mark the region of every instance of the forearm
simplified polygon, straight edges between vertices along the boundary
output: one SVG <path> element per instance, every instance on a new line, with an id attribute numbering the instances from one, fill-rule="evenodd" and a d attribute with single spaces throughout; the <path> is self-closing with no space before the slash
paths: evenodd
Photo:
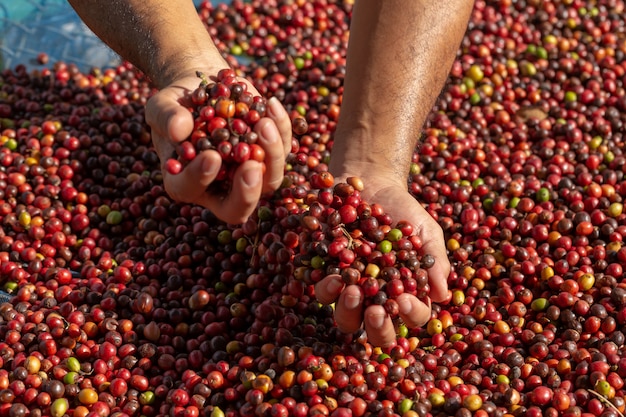
<path id="1" fill-rule="evenodd" d="M 347 68 L 341 114 L 335 137 L 331 163 L 331 172 L 349 175 L 356 165 L 367 171 L 393 170 L 394 177 L 404 181 L 424 122 L 444 84 L 464 33 L 473 7 L 473 0 L 444 0 L 440 1 L 422 0 L 368 0 L 356 2 L 353 12 L 347 58 Z"/>
<path id="2" fill-rule="evenodd" d="M 68 0 L 84 22 L 89 26 L 91 30 L 124 59 L 132 63 L 149 76 L 158 87 L 163 87 L 180 77 L 189 75 L 195 70 L 207 71 L 221 68 L 227 65 L 220 55 L 200 19 L 191 0 Z"/>

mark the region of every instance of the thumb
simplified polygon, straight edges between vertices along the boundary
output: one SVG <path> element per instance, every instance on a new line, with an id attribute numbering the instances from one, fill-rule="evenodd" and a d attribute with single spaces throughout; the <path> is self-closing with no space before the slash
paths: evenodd
<path id="1" fill-rule="evenodd" d="M 152 97 L 146 105 L 146 121 L 150 126 L 154 135 L 166 138 L 174 142 L 179 142 L 189 137 L 192 133 L 194 124 L 192 113 L 180 104 L 175 94 L 167 90 L 163 90 Z"/>

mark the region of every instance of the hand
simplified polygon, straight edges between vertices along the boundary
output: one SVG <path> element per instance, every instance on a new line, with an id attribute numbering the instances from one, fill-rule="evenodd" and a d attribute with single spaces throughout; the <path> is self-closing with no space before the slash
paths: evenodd
<path id="1" fill-rule="evenodd" d="M 259 137 L 259 143 L 265 151 L 265 162 L 261 163 L 250 160 L 245 162 L 236 170 L 231 191 L 228 195 L 211 195 L 205 190 L 215 180 L 221 165 L 221 158 L 215 150 L 208 150 L 200 153 L 177 175 L 170 175 L 163 165 L 173 153 L 176 143 L 183 141 L 192 133 L 194 123 L 192 115 L 185 106 L 185 101 L 191 91 L 198 87 L 200 80 L 195 74 L 176 81 L 162 89 L 149 100 L 146 107 L 146 121 L 151 126 L 153 142 L 160 159 L 165 189 L 174 200 L 201 205 L 211 210 L 218 218 L 229 223 L 238 224 L 244 222 L 255 209 L 261 194 L 275 191 L 283 181 L 285 159 L 291 149 L 291 122 L 288 114 L 275 97 L 268 101 L 267 116 L 258 121 L 254 128 Z M 248 91 L 258 94 L 252 85 L 248 82 Z"/>
<path id="2" fill-rule="evenodd" d="M 359 177 L 364 181 L 363 199 L 369 203 L 380 203 L 395 221 L 406 220 L 412 223 L 418 236 L 423 240 L 422 252 L 430 254 L 435 258 L 434 266 L 429 269 L 430 298 L 438 303 L 445 300 L 448 294 L 447 280 L 450 269 L 442 229 L 415 198 L 408 193 L 406 186 L 394 179 L 376 178 Z M 391 319 L 382 306 L 373 305 L 364 310 L 362 290 L 356 285 L 346 286 L 339 275 L 329 275 L 316 285 L 315 290 L 319 303 L 328 304 L 336 301 L 335 318 L 338 328 L 345 333 L 352 333 L 364 325 L 370 343 L 375 346 L 386 347 L 395 344 L 396 332 Z M 400 309 L 400 317 L 409 328 L 421 327 L 430 319 L 431 311 L 430 301 L 426 304 L 409 294 L 402 294 L 397 299 Z M 348 178 L 343 176 L 337 180 Z"/>

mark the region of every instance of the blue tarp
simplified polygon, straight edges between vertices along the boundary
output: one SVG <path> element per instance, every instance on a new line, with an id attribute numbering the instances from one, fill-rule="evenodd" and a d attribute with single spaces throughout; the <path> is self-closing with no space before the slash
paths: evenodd
<path id="1" fill-rule="evenodd" d="M 37 56 L 42 52 L 48 54 L 51 63 L 58 61 L 76 64 L 84 72 L 88 72 L 92 68 L 105 68 L 117 65 L 120 58 L 98 39 L 79 18 L 66 0 L 0 0 L 0 68 L 12 68 L 19 64 L 24 64 L 31 68 L 38 67 Z M 194 4 L 200 4 L 199 0 Z"/>
<path id="2" fill-rule="evenodd" d="M 51 63 L 60 60 L 69 63 L 75 63 L 83 71 L 88 71 L 95 66 L 103 68 L 116 65 L 119 61 L 117 55 L 102 43 L 82 22 L 68 3 L 64 0 L 0 0 L 0 56 L 2 68 L 11 68 L 19 64 L 24 64 L 30 67 L 37 67 L 37 55 L 42 52 L 48 53 Z"/>

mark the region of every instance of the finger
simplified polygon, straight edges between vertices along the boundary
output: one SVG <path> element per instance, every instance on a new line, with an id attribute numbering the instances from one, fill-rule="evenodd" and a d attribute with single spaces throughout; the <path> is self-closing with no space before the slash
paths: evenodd
<path id="1" fill-rule="evenodd" d="M 273 97 L 268 100 L 268 106 L 267 115 L 273 120 L 277 127 L 283 144 L 285 158 L 291 152 L 292 144 L 292 130 L 291 121 L 288 114 L 285 109 L 276 97 Z"/>
<path id="2" fill-rule="evenodd" d="M 263 171 L 263 165 L 256 161 L 249 160 L 238 167 L 233 178 L 231 191 L 225 196 L 206 193 L 200 203 L 207 207 L 218 217 L 224 221 L 233 224 L 239 224 L 245 222 L 255 209 L 261 195 Z"/>
<path id="3" fill-rule="evenodd" d="M 441 302 L 446 299 L 448 292 L 448 287 L 447 283 L 450 270 L 450 265 L 444 243 L 442 232 L 438 232 L 441 236 L 426 241 L 422 248 L 423 252 L 430 254 L 434 257 L 435 261 L 433 266 L 428 270 L 430 289 L 430 296 L 434 302 Z"/>
<path id="4" fill-rule="evenodd" d="M 428 271 L 430 287 L 431 287 L 430 294 L 431 299 L 436 302 L 442 302 L 447 299 L 449 292 L 447 282 L 450 271 L 450 265 L 447 257 L 441 257 L 435 256 L 435 265 L 431 268 Z"/>
<path id="5" fill-rule="evenodd" d="M 395 329 L 391 319 L 383 307 L 379 305 L 371 305 L 365 311 L 364 319 L 365 329 L 367 334 L 368 342 L 376 347 L 387 347 L 395 343 L 396 337 Z"/>
<path id="6" fill-rule="evenodd" d="M 335 319 L 338 329 L 344 333 L 352 333 L 358 330 L 362 326 L 363 302 L 363 294 L 361 288 L 355 285 L 350 285 L 345 288 L 339 297 L 338 301 L 335 308 Z"/>
<path id="7" fill-rule="evenodd" d="M 284 176 L 285 155 L 281 140 L 280 134 L 274 122 L 269 118 L 262 118 L 255 126 L 255 130 L 259 136 L 259 143 L 265 151 L 265 162 L 266 170 L 264 178 L 263 192 L 268 193 L 275 191 L 282 184 Z"/>
<path id="8" fill-rule="evenodd" d="M 221 159 L 218 153 L 214 151 L 206 151 L 199 154 L 177 175 L 172 175 L 168 173 L 164 166 L 169 157 L 162 157 L 161 162 L 165 188 L 169 195 L 176 201 L 193 202 L 204 205 L 206 207 L 209 203 L 206 193 L 206 189 L 214 180 L 218 174 L 221 163 Z"/>
<path id="9" fill-rule="evenodd" d="M 322 304 L 327 305 L 335 302 L 340 295 L 344 287 L 344 284 L 339 274 L 333 274 L 326 277 L 319 282 L 315 286 L 315 294 L 318 301 Z"/>
<path id="10" fill-rule="evenodd" d="M 402 294 L 397 297 L 396 301 L 397 301 L 401 318 L 408 328 L 414 328 L 421 327 L 427 323 L 431 315 L 431 307 L 422 302 L 415 297 L 409 294 Z"/>
<path id="11" fill-rule="evenodd" d="M 146 105 L 146 121 L 151 127 L 153 134 L 168 138 L 174 142 L 179 142 L 187 138 L 192 133 L 194 124 L 192 114 L 187 109 L 180 105 L 174 93 L 164 90 L 151 98 Z"/>

